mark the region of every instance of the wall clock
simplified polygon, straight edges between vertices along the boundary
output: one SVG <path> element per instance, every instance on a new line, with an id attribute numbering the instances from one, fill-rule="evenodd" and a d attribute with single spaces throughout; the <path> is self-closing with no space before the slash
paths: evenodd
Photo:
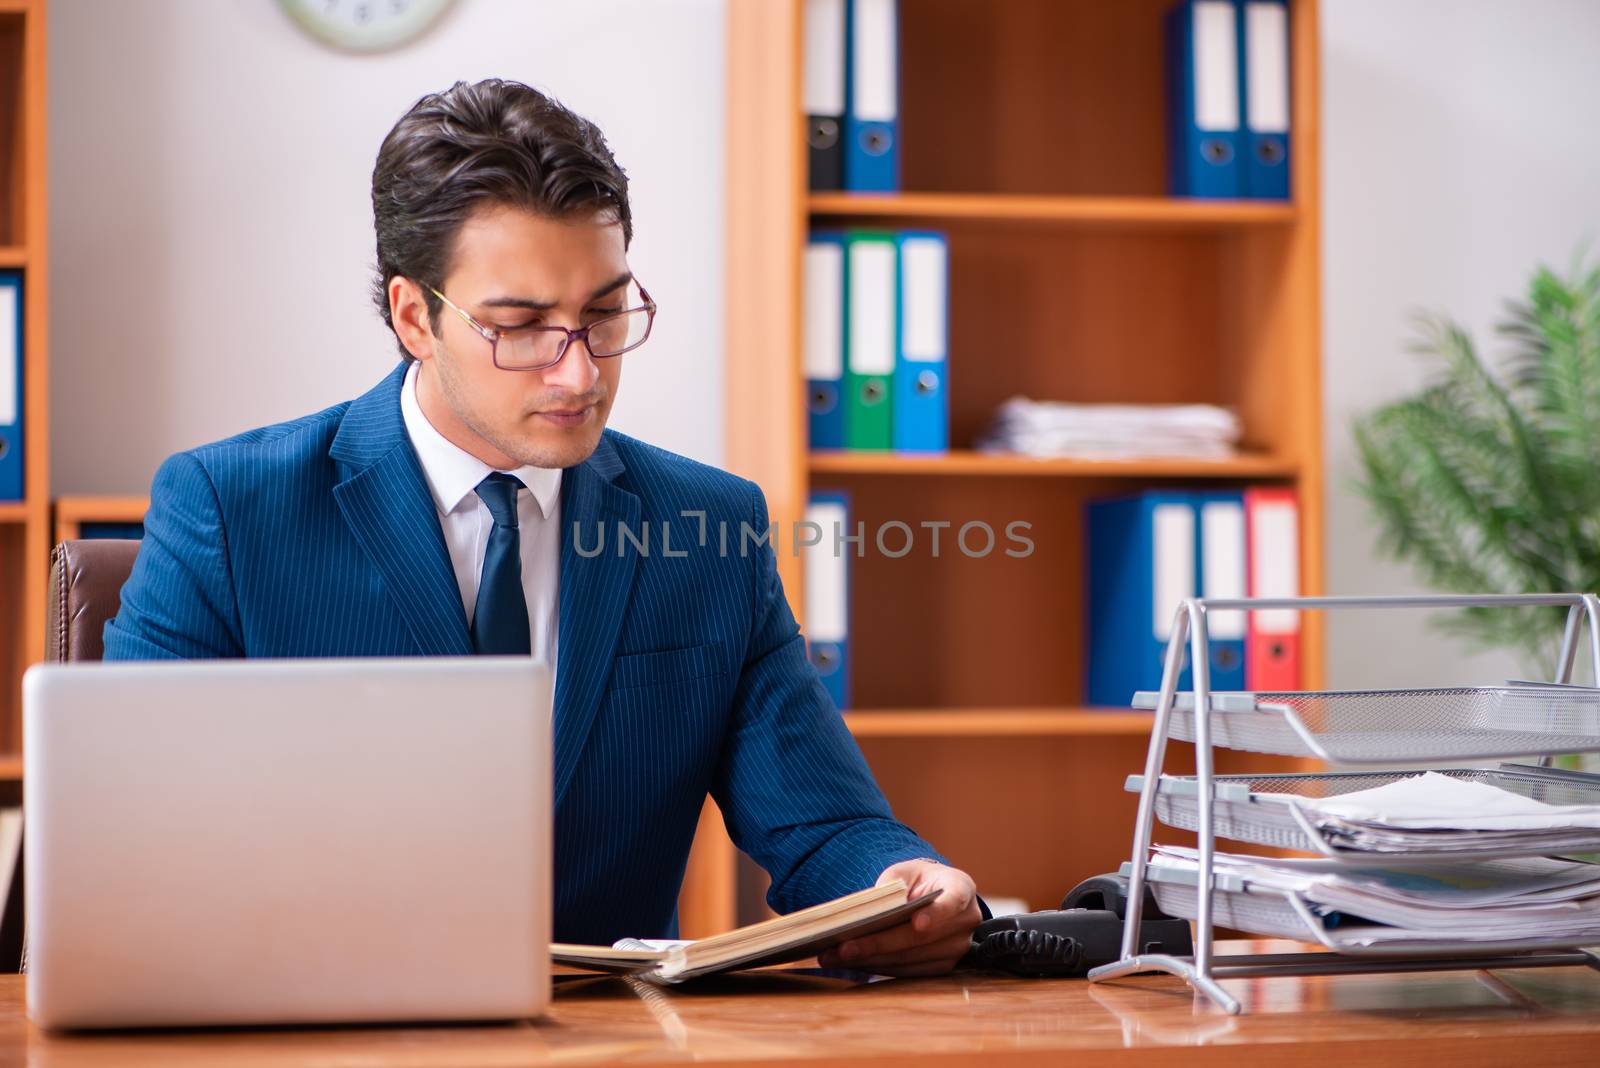
<path id="1" fill-rule="evenodd" d="M 302 29 L 324 43 L 353 52 L 372 53 L 396 48 L 418 37 L 429 28 L 455 0 L 279 0 L 280 5 Z"/>

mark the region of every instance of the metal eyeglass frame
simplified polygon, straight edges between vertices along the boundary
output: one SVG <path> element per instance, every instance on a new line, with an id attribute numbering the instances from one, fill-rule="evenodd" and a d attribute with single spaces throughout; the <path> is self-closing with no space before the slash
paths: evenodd
<path id="1" fill-rule="evenodd" d="M 431 284 L 428 289 L 475 331 L 491 344 L 491 360 L 498 369 L 510 371 L 541 371 L 557 366 L 574 343 L 582 340 L 593 359 L 608 359 L 637 349 L 649 339 L 657 306 L 643 286 L 639 284 L 639 292 L 645 303 L 638 307 L 626 309 L 574 330 L 558 325 L 520 327 L 514 330 L 504 330 L 483 324 L 457 305 Z M 561 346 L 554 358 L 543 364 L 514 367 L 506 367 L 498 363 L 498 343 L 505 335 L 524 332 L 538 331 L 565 335 Z M 643 310 L 648 313 L 644 335 L 636 342 L 616 352 L 601 354 L 595 352 L 589 341 L 589 334 L 596 327 L 606 322 Z"/>

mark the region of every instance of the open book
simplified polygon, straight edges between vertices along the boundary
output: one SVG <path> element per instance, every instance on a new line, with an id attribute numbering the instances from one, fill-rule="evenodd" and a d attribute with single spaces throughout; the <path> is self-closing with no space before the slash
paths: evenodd
<path id="1" fill-rule="evenodd" d="M 698 941 L 670 941 L 622 939 L 610 947 L 552 943 L 552 961 L 589 970 L 626 973 L 662 983 L 674 983 L 706 974 L 779 964 L 806 959 L 852 938 L 861 937 L 897 925 L 938 897 L 939 890 L 910 900 L 905 882 L 895 881 L 773 919 Z"/>

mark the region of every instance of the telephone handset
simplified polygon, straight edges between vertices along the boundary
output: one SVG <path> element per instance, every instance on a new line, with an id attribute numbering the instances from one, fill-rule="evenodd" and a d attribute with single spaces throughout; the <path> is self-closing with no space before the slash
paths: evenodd
<path id="1" fill-rule="evenodd" d="M 974 931 L 972 945 L 962 967 L 1005 972 L 1026 977 L 1082 977 L 1092 968 L 1120 959 L 1127 891 L 1127 878 L 1114 873 L 1086 879 L 1066 895 L 1060 909 L 996 918 L 981 923 Z M 1171 918 L 1160 910 L 1147 886 L 1140 932 L 1140 952 L 1185 956 L 1194 953 L 1189 921 Z"/>

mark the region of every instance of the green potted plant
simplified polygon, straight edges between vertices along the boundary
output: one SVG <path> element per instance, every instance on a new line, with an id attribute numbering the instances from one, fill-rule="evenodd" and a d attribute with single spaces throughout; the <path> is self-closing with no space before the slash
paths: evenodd
<path id="1" fill-rule="evenodd" d="M 1600 271 L 1579 264 L 1565 277 L 1543 266 L 1534 273 L 1523 300 L 1510 303 L 1497 331 L 1506 348 L 1492 367 L 1463 327 L 1443 315 L 1422 316 L 1414 349 L 1436 364 L 1437 373 L 1422 391 L 1357 419 L 1354 429 L 1362 473 L 1357 486 L 1376 513 L 1382 550 L 1413 567 L 1424 583 L 1441 591 L 1506 593 L 1600 591 Z M 1478 645 L 1515 650 L 1531 672 L 1553 669 L 1566 610 L 1513 611 L 1478 609 L 1442 617 L 1438 624 Z"/>

